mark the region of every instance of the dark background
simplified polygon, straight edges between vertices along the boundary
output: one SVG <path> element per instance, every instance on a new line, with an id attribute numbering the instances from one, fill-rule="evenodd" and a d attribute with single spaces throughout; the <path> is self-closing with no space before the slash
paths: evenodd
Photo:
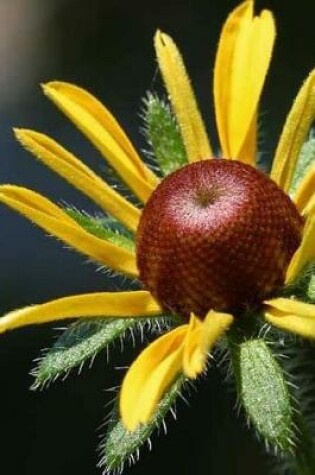
<path id="1" fill-rule="evenodd" d="M 237 2 L 228 0 L 160 1 L 151 2 L 106 0 L 77 1 L 73 0 L 0 0 L 0 181 L 29 186 L 57 201 L 63 200 L 91 212 L 95 210 L 93 204 L 32 158 L 15 143 L 11 130 L 12 126 L 30 127 L 46 132 L 59 140 L 101 173 L 105 163 L 82 137 L 42 95 L 38 83 L 58 79 L 77 83 L 95 93 L 114 113 L 138 147 L 143 148 L 144 142 L 139 130 L 140 99 L 148 89 L 160 89 L 160 80 L 156 74 L 152 37 L 157 27 L 172 35 L 182 50 L 196 90 L 209 131 L 214 136 L 213 113 L 210 79 L 220 28 L 230 9 L 236 6 Z M 87 475 L 102 473 L 95 468 L 98 458 L 95 450 L 102 432 L 99 428 L 107 412 L 104 405 L 113 397 L 104 390 L 120 383 L 122 372 L 110 369 L 114 364 L 125 365 L 135 353 L 132 349 L 129 355 L 111 354 L 111 363 L 108 368 L 105 356 L 98 357 L 91 371 L 85 370 L 82 375 L 54 385 L 47 391 L 35 393 L 28 390 L 32 382 L 29 372 L 41 349 L 51 346 L 55 333 L 53 324 L 34 328 L 22 329 L 1 337 L 0 347 L 1 395 L 1 474 L 18 475 Z M 162 473 L 176 475 L 193 473 L 197 475 L 220 473 L 226 475 L 265 474 L 266 466 L 261 447 L 247 431 L 243 420 L 236 420 L 234 395 L 227 391 L 219 370 L 213 367 L 207 381 L 198 383 L 198 392 L 190 397 L 190 409 L 180 404 L 178 410 L 179 422 L 168 424 L 168 436 L 153 437 L 154 452 L 143 450 L 140 463 L 124 472 L 133 475 Z M 75 293 L 108 289 L 110 285 L 104 276 L 74 252 L 70 252 L 22 218 L 1 206 L 0 257 L 1 313 L 21 306 Z M 314 64 L 315 41 L 314 28 L 315 9 L 313 0 L 257 2 L 257 8 L 270 7 L 275 12 L 278 34 L 275 52 L 262 103 L 261 123 L 263 131 L 262 148 L 266 162 L 270 161 L 278 135 L 291 102 L 302 81 Z"/>

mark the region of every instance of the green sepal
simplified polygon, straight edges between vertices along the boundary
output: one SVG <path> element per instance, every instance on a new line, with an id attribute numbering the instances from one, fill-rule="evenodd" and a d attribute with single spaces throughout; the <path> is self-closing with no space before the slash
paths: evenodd
<path id="1" fill-rule="evenodd" d="M 232 363 L 239 399 L 252 426 L 256 429 L 258 436 L 263 439 L 267 447 L 273 446 L 277 450 L 288 452 L 293 451 L 295 439 L 293 416 L 293 403 L 283 371 L 272 351 L 262 338 L 235 338 L 229 341 Z"/>
<path id="2" fill-rule="evenodd" d="M 169 174 L 188 163 L 187 156 L 183 142 L 177 122 L 171 111 L 169 104 L 149 92 L 144 100 L 144 105 L 143 116 L 145 125 L 144 130 L 148 143 L 152 149 L 153 155 L 164 177 Z"/>
<path id="3" fill-rule="evenodd" d="M 165 316 L 133 318 L 90 318 L 80 319 L 67 327 L 49 350 L 45 351 L 44 355 L 39 358 L 37 362 L 37 366 L 33 369 L 32 373 L 35 378 L 32 389 L 36 389 L 44 386 L 61 377 L 66 377 L 73 368 L 79 368 L 79 372 L 86 362 L 92 362 L 97 354 L 102 350 L 108 347 L 118 339 L 123 339 L 126 335 L 128 331 L 132 336 L 137 332 L 159 333 L 179 324 L 180 323 L 176 317 L 165 315 Z"/>
<path id="4" fill-rule="evenodd" d="M 315 135 L 314 130 L 311 131 L 308 139 L 303 145 L 297 161 L 297 164 L 294 173 L 290 189 L 290 194 L 294 194 L 296 191 L 301 181 L 308 171 L 311 165 L 315 163 Z"/>
<path id="5" fill-rule="evenodd" d="M 310 277 L 310 278 L 307 290 L 307 297 L 310 302 L 311 303 L 315 303 L 315 272 L 313 272 Z"/>
<path id="6" fill-rule="evenodd" d="M 116 400 L 114 408 L 109 419 L 107 432 L 100 446 L 100 451 L 101 455 L 100 466 L 104 467 L 106 473 L 122 473 L 124 465 L 127 461 L 133 462 L 139 459 L 139 448 L 146 442 L 150 443 L 150 438 L 155 429 L 161 426 L 167 413 L 171 411 L 176 401 L 180 396 L 186 381 L 186 379 L 182 374 L 171 387 L 160 402 L 154 415 L 149 422 L 140 426 L 133 432 L 126 430 L 119 416 L 118 407 L 118 400 Z"/>
<path id="7" fill-rule="evenodd" d="M 119 246 L 131 251 L 135 249 L 135 244 L 132 236 L 122 225 L 112 218 L 102 217 L 93 217 L 86 213 L 73 208 L 66 208 L 65 210 L 69 216 L 71 216 L 83 229 L 100 238 L 111 242 Z"/>
<path id="8" fill-rule="evenodd" d="M 67 376 L 71 370 L 77 367 L 82 368 L 86 361 L 92 361 L 97 354 L 117 339 L 125 335 L 128 329 L 132 330 L 137 324 L 136 319 L 132 318 L 116 319 L 106 319 L 97 318 L 89 319 L 79 320 L 72 324 L 64 331 L 49 350 L 44 355 L 39 358 L 37 365 L 32 372 L 35 379 L 31 389 L 35 389 L 42 387 L 63 376 Z"/>
<path id="9" fill-rule="evenodd" d="M 291 284 L 283 288 L 279 295 L 280 297 L 293 298 L 307 303 L 311 303 L 315 304 L 315 263 L 311 263 L 304 267 L 304 268 L 295 281 Z"/>

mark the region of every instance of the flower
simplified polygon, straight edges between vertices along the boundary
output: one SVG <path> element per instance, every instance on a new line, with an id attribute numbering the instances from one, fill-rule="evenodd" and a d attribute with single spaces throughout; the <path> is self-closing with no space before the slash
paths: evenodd
<path id="1" fill-rule="evenodd" d="M 159 30 L 154 38 L 159 65 L 181 133 L 190 164 L 162 181 L 144 164 L 125 133 L 108 110 L 89 93 L 76 86 L 61 82 L 51 82 L 43 86 L 44 92 L 99 150 L 122 180 L 144 205 L 144 212 L 114 190 L 77 158 L 46 135 L 31 130 L 15 129 L 16 137 L 26 149 L 97 203 L 104 211 L 118 220 L 138 238 L 137 254 L 108 239 L 101 239 L 84 229 L 65 211 L 34 191 L 14 185 L 0 185 L 0 200 L 58 238 L 110 269 L 134 278 L 140 277 L 146 289 L 127 292 L 104 292 L 71 296 L 13 311 L 0 319 L 0 332 L 27 325 L 77 317 L 139 317 L 160 315 L 167 308 L 171 310 L 184 308 L 179 300 L 173 304 L 175 287 L 182 289 L 181 279 L 170 282 L 160 299 L 156 282 L 167 274 L 167 268 L 160 274 L 159 265 L 167 237 L 165 227 L 161 231 L 153 252 L 146 236 L 152 226 L 164 213 L 163 189 L 173 180 L 174 189 L 182 189 L 178 177 L 194 171 L 192 185 L 193 192 L 198 169 L 201 177 L 212 168 L 224 167 L 223 180 L 232 178 L 238 184 L 247 176 L 252 191 L 260 180 L 273 191 L 266 195 L 267 203 L 274 198 L 271 227 L 277 231 L 257 242 L 264 247 L 271 238 L 271 257 L 259 257 L 258 268 L 250 277 L 264 275 L 264 267 L 273 270 L 252 302 L 264 315 L 265 320 L 278 328 L 309 338 L 315 338 L 315 305 L 281 296 L 282 285 L 294 282 L 306 265 L 315 259 L 315 167 L 310 168 L 291 201 L 288 194 L 299 152 L 314 119 L 315 107 L 315 71 L 309 75 L 298 94 L 286 121 L 274 158 L 270 179 L 255 169 L 257 143 L 256 136 L 258 105 L 271 57 L 275 36 L 275 26 L 271 12 L 264 10 L 258 17 L 253 14 L 254 1 L 248 0 L 241 4 L 229 15 L 221 34 L 214 69 L 214 99 L 216 120 L 223 158 L 216 160 L 212 151 L 182 58 L 173 40 Z M 183 312 L 182 324 L 166 333 L 144 349 L 127 372 L 121 389 L 120 409 L 123 422 L 130 431 L 150 419 L 160 399 L 177 374 L 181 373 L 194 380 L 205 368 L 208 352 L 233 323 L 237 325 L 248 301 L 239 297 L 235 311 L 217 292 L 209 301 L 215 303 L 208 308 L 191 302 L 197 297 L 204 300 L 204 291 L 200 292 L 200 282 L 205 276 L 202 269 L 195 294 L 189 294 L 189 312 Z M 222 186 L 199 196 L 199 204 L 205 207 L 223 191 Z M 286 250 L 279 229 L 279 221 L 289 235 L 290 244 Z M 248 269 L 244 263 L 238 267 L 241 281 Z M 207 249 L 198 254 L 199 263 L 210 256 Z M 243 237 L 238 235 L 240 240 L 237 249 L 244 254 Z M 181 245 L 187 236 L 183 233 L 174 240 Z M 241 213 L 246 213 L 249 193 L 247 188 L 245 204 Z M 183 264 L 186 259 L 185 246 L 179 260 Z M 152 200 L 159 201 L 152 215 Z M 188 268 L 186 276 L 200 269 Z M 254 209 L 250 219 L 259 220 Z M 257 252 L 252 239 L 250 252 Z M 149 269 L 149 276 L 144 278 L 145 268 Z M 220 245 L 222 234 L 214 242 Z"/>

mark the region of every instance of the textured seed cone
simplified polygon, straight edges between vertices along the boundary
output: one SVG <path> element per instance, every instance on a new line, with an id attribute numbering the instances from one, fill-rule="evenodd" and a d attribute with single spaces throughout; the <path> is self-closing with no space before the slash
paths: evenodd
<path id="1" fill-rule="evenodd" d="M 140 279 L 144 285 L 166 309 L 187 316 L 192 312 L 202 318 L 210 309 L 239 312 L 252 305 L 258 304 L 283 284 L 285 271 L 293 254 L 300 243 L 303 221 L 295 206 L 290 199 L 269 177 L 252 167 L 236 161 L 221 159 L 212 159 L 194 163 L 186 166 L 165 178 L 154 192 L 146 205 L 141 218 L 137 235 L 137 257 Z"/>

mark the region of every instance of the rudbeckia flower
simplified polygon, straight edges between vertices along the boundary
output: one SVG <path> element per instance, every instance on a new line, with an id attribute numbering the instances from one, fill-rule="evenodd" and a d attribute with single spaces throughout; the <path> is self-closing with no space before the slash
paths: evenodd
<path id="1" fill-rule="evenodd" d="M 268 324 L 304 337 L 315 339 L 315 305 L 284 296 L 283 290 L 294 283 L 306 266 L 315 259 L 315 167 L 311 167 L 292 197 L 289 192 L 299 153 L 314 120 L 315 104 L 315 71 L 311 72 L 299 91 L 287 118 L 276 150 L 270 176 L 256 168 L 257 146 L 257 119 L 260 99 L 275 40 L 275 26 L 272 14 L 267 9 L 254 16 L 253 1 L 245 1 L 229 15 L 221 33 L 214 68 L 214 93 L 215 115 L 221 151 L 215 154 L 212 150 L 182 57 L 173 39 L 159 30 L 154 40 L 158 63 L 180 131 L 189 163 L 161 179 L 144 163 L 121 127 L 106 107 L 85 90 L 65 82 L 51 82 L 43 86 L 44 93 L 77 127 L 88 138 L 142 205 L 137 207 L 112 188 L 80 160 L 48 136 L 31 130 L 17 129 L 15 133 L 20 143 L 40 160 L 93 200 L 104 211 L 122 224 L 135 238 L 135 250 L 121 246 L 114 240 L 100 238 L 86 230 L 66 211 L 35 191 L 14 185 L 1 185 L 0 201 L 23 215 L 52 235 L 109 269 L 137 280 L 140 284 L 139 290 L 74 295 L 12 311 L 0 319 L 0 332 L 24 326 L 78 317 L 127 318 L 155 317 L 166 313 L 175 314 L 181 322 L 146 347 L 133 363 L 125 376 L 120 393 L 120 414 L 125 427 L 131 432 L 150 419 L 162 397 L 179 373 L 193 380 L 205 370 L 208 354 L 223 335 L 257 313 L 262 314 Z"/>

